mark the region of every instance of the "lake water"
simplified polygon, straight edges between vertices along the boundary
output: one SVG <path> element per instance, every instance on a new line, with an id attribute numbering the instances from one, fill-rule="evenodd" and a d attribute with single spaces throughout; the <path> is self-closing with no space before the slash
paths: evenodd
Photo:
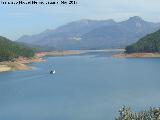
<path id="1" fill-rule="evenodd" d="M 46 62 L 39 63 L 35 63 L 31 64 L 35 68 L 33 70 L 25 71 L 8 72 L 4 73 L 0 73 L 0 120 L 113 120 L 118 115 L 118 111 L 123 105 L 130 106 L 136 111 L 147 109 L 151 106 L 155 107 L 159 105 L 160 97 L 160 59 L 117 59 L 111 57 L 110 53 L 94 53 L 78 56 L 54 57 L 48 57 Z M 49 74 L 50 70 L 54 69 L 56 70 L 56 74 L 52 75 Z"/>

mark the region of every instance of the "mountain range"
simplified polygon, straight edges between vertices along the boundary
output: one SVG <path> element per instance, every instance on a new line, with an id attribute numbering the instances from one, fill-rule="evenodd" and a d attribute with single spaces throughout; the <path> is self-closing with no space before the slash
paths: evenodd
<path id="1" fill-rule="evenodd" d="M 130 17 L 128 20 L 120 22 L 116 22 L 112 19 L 108 20 L 81 20 L 68 23 L 53 30 L 47 30 L 39 34 L 34 35 L 30 36 L 27 35 L 23 36 L 16 41 L 21 42 L 23 42 L 32 45 L 46 48 L 54 50 L 62 50 L 83 49 L 96 49 L 117 48 L 124 48 L 128 45 L 133 43 L 137 41 L 144 36 L 150 33 L 157 31 L 160 27 L 160 23 L 158 23 L 148 22 L 137 16 L 133 16 L 135 17 Z"/>

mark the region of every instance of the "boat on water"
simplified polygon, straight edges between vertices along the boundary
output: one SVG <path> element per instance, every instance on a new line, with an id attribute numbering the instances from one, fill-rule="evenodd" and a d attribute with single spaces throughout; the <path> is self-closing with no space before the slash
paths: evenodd
<path id="1" fill-rule="evenodd" d="M 49 72 L 51 73 L 49 74 L 55 74 L 57 72 L 54 70 Z"/>

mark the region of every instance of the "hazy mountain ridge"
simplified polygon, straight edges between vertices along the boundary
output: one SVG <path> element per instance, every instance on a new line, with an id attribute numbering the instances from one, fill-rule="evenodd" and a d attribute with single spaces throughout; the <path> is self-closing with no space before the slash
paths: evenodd
<path id="1" fill-rule="evenodd" d="M 125 47 L 125 46 L 135 42 L 136 41 L 147 34 L 155 31 L 159 29 L 160 28 L 160 24 L 158 23 L 147 22 L 142 19 L 142 18 L 135 16 L 136 17 L 132 17 L 125 21 L 119 22 L 115 22 L 113 19 L 100 21 L 96 20 L 81 20 L 69 23 L 58 28 L 54 30 L 47 30 L 39 34 L 30 36 L 25 36 L 21 37 L 18 41 L 36 45 L 48 47 L 52 49 L 94 49 L 115 48 L 120 48 Z"/>
<path id="2" fill-rule="evenodd" d="M 83 34 L 83 38 L 85 41 L 86 42 L 96 41 L 97 45 L 92 45 L 96 48 L 114 48 L 125 47 L 125 46 L 135 42 L 141 38 L 142 37 L 149 33 L 151 33 L 159 29 L 160 28 L 160 24 L 159 23 L 155 23 L 147 22 L 142 19 L 141 18 L 136 16 L 137 17 L 132 17 L 126 21 L 120 22 L 114 25 L 109 26 L 105 26 L 100 28 L 95 29 L 84 35 Z"/>

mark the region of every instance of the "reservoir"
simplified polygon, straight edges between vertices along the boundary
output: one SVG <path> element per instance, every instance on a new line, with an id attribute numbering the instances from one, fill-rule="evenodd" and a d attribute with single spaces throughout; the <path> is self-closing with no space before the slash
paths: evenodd
<path id="1" fill-rule="evenodd" d="M 123 105 L 130 106 L 133 110 L 138 111 L 145 109 L 149 109 L 150 106 L 155 107 L 159 106 L 160 94 L 160 59 L 150 58 L 137 58 L 139 59 L 131 58 L 128 59 L 124 58 L 120 59 L 111 57 L 112 53 L 108 52 L 93 52 L 87 54 L 81 55 L 61 57 L 49 57 L 45 58 L 47 62 L 29 64 L 34 68 L 32 70 L 24 71 L 20 71 L 0 73 L 0 119 L 3 120 L 114 120 L 117 115 L 118 117 L 118 111 Z M 51 70 L 56 70 L 56 74 L 49 74 Z"/>

